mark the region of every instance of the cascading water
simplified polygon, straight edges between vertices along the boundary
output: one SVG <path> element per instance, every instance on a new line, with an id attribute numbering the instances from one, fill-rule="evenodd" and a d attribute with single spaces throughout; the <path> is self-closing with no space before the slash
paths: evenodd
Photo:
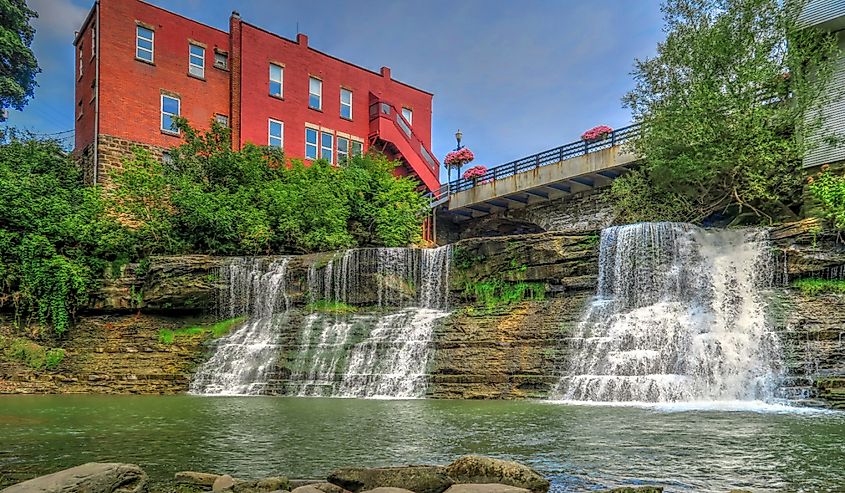
<path id="1" fill-rule="evenodd" d="M 343 316 L 314 313 L 307 319 L 301 336 L 299 353 L 293 366 L 298 369 L 291 376 L 290 392 L 300 395 L 329 395 L 351 397 L 383 397 L 406 398 L 423 397 L 426 386 L 425 372 L 432 354 L 431 340 L 436 323 L 448 314 L 448 277 L 452 250 L 448 246 L 435 249 L 384 248 L 349 250 L 324 268 L 322 280 L 309 272 L 310 299 L 323 299 L 346 303 L 363 303 L 368 293 L 375 292 L 378 308 L 399 307 L 398 311 L 377 314 Z"/>
<path id="2" fill-rule="evenodd" d="M 598 291 L 569 342 L 573 351 L 570 366 L 554 394 L 555 398 L 578 401 L 622 401 L 655 402 L 765 400 L 771 399 L 780 374 L 780 342 L 766 321 L 763 291 L 771 284 L 770 253 L 767 233 L 756 230 L 731 230 L 707 231 L 687 224 L 669 223 L 643 223 L 605 229 L 601 235 Z"/>
<path id="3" fill-rule="evenodd" d="M 248 395 L 261 394 L 267 384 L 268 376 L 278 356 L 279 325 L 284 322 L 290 302 L 286 292 L 286 280 L 289 258 L 269 259 L 251 259 L 237 258 L 231 260 L 219 273 L 222 281 L 228 285 L 228 290 L 221 293 L 220 306 L 221 316 L 229 318 L 244 315 L 249 317 L 243 326 L 218 341 L 214 353 L 210 359 L 198 368 L 189 388 L 190 393 L 209 395 Z"/>

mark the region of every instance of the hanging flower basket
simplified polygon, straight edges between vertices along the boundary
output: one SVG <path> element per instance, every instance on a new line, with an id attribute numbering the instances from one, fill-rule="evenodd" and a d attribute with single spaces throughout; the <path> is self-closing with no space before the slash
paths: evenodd
<path id="1" fill-rule="evenodd" d="M 448 153 L 444 160 L 444 164 L 448 167 L 454 167 L 459 168 L 466 164 L 470 162 L 474 159 L 474 155 L 470 149 L 466 148 L 462 148 L 462 149 Z"/>
<path id="2" fill-rule="evenodd" d="M 604 125 L 600 125 L 586 131 L 581 135 L 581 139 L 586 142 L 594 142 L 606 139 L 614 130 L 608 126 Z"/>
<path id="3" fill-rule="evenodd" d="M 478 183 L 478 179 L 486 174 L 488 171 L 487 167 L 482 165 L 477 165 L 465 171 L 461 177 L 465 180 L 472 180 L 476 184 Z"/>

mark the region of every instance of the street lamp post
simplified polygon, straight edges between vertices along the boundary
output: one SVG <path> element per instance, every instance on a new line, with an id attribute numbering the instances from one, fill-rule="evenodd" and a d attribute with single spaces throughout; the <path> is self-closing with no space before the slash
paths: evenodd
<path id="1" fill-rule="evenodd" d="M 459 128 L 455 134 L 457 145 L 455 151 L 460 151 L 463 147 L 461 144 L 463 134 Z M 449 193 L 451 193 L 451 166 L 447 166 L 447 180 Z M 459 166 L 459 177 L 460 175 L 460 170 L 461 166 Z"/>

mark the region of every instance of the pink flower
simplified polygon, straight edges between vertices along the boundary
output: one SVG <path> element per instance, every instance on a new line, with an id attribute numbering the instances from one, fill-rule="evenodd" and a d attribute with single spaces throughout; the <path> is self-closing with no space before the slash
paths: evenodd
<path id="1" fill-rule="evenodd" d="M 486 166 L 480 165 L 471 168 L 465 171 L 461 177 L 466 180 L 477 178 L 482 176 L 486 174 L 488 170 Z"/>
<path id="2" fill-rule="evenodd" d="M 604 125 L 600 125 L 586 131 L 581 135 L 581 139 L 588 142 L 594 141 L 599 139 L 613 132 L 613 129 L 608 126 Z"/>
<path id="3" fill-rule="evenodd" d="M 449 167 L 459 167 L 464 165 L 470 162 L 474 159 L 474 155 L 470 149 L 466 148 L 463 148 L 457 151 L 453 151 L 447 154 L 444 160 L 444 164 Z"/>

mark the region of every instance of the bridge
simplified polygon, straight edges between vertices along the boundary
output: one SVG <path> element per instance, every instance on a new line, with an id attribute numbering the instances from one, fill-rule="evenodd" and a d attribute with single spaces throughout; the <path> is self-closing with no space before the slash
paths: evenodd
<path id="1" fill-rule="evenodd" d="M 639 134 L 639 123 L 612 131 L 605 139 L 589 142 L 580 140 L 491 168 L 484 175 L 471 179 L 459 178 L 448 183 L 432 194 L 432 208 L 439 207 L 456 221 L 465 221 L 508 209 L 522 208 L 539 203 L 607 186 L 615 179 L 627 172 L 639 159 L 621 145 Z"/>

